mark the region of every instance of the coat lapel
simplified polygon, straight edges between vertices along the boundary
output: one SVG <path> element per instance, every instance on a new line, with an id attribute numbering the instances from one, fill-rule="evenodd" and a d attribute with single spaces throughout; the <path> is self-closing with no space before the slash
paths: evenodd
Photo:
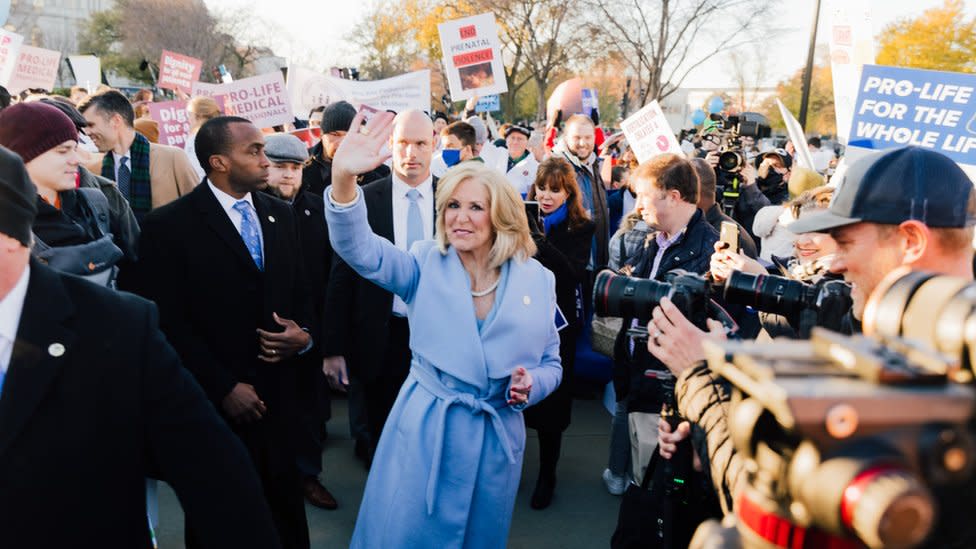
<path id="1" fill-rule="evenodd" d="M 390 176 L 368 186 L 369 196 L 363 197 L 367 202 L 367 208 L 370 225 L 374 232 L 391 242 L 395 242 L 395 238 L 392 199 L 392 180 Z"/>
<path id="2" fill-rule="evenodd" d="M 0 398 L 0 455 L 4 454 L 33 414 L 66 360 L 72 356 L 77 335 L 64 325 L 64 321 L 71 316 L 73 309 L 71 300 L 58 276 L 47 268 L 32 262 L 28 288 L 10 364 Z"/>
<path id="3" fill-rule="evenodd" d="M 278 228 L 282 220 L 277 219 L 272 213 L 271 202 L 274 199 L 262 193 L 252 193 L 252 198 L 254 202 L 256 213 L 262 230 L 263 250 L 264 271 L 268 273 L 275 261 L 275 257 L 274 253 L 277 249 L 277 237 L 279 230 Z"/>
<path id="4" fill-rule="evenodd" d="M 216 197 L 210 189 L 208 184 L 200 184 L 190 196 L 193 196 L 198 210 L 204 215 L 206 223 L 217 235 L 234 253 L 243 264 L 251 271 L 258 272 L 257 268 L 247 249 L 241 236 L 220 204 Z"/>

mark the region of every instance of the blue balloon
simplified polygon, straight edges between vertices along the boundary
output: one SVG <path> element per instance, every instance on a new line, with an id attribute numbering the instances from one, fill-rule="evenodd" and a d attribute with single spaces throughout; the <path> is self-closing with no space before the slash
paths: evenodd
<path id="1" fill-rule="evenodd" d="M 692 113 L 691 120 L 694 125 L 700 125 L 704 121 L 706 117 L 706 113 L 701 109 L 697 109 Z"/>
<path id="2" fill-rule="evenodd" d="M 724 107 L 724 102 L 720 97 L 716 96 L 709 100 L 708 107 L 709 112 L 714 113 L 718 113 L 722 111 Z"/>

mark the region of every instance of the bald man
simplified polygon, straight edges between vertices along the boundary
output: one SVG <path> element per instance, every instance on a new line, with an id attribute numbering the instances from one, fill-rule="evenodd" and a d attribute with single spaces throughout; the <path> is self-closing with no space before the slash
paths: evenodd
<path id="1" fill-rule="evenodd" d="M 398 297 L 361 277 L 336 256 L 328 285 L 325 320 L 324 372 L 331 385 L 338 390 L 347 390 L 350 375 L 362 386 L 370 435 L 370 456 L 375 448 L 387 416 L 408 373 L 410 364 L 409 335 L 405 303 Z M 436 182 L 430 171 L 433 148 L 433 123 L 423 111 L 409 110 L 396 115 L 390 145 L 393 163 L 391 175 L 362 187 L 372 231 L 406 251 L 416 238 L 429 239 L 434 236 L 434 193 Z"/>

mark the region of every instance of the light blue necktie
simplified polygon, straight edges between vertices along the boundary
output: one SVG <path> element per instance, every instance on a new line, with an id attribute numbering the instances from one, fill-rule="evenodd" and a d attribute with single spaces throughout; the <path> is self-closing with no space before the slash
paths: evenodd
<path id="1" fill-rule="evenodd" d="M 247 248 L 258 269 L 263 271 L 263 257 L 257 219 L 250 203 L 244 200 L 240 200 L 234 204 L 233 208 L 240 213 L 242 217 L 240 233 Z"/>
<path id="2" fill-rule="evenodd" d="M 126 200 L 130 200 L 130 190 L 131 172 L 129 168 L 126 164 L 128 158 L 125 157 L 121 158 L 117 176 L 117 183 L 119 190 L 126 199 Z"/>
<path id="3" fill-rule="evenodd" d="M 407 217 L 407 250 L 411 248 L 414 242 L 424 239 L 423 221 L 418 201 L 420 197 L 420 193 L 415 189 L 410 189 L 406 195 L 410 202 Z"/>

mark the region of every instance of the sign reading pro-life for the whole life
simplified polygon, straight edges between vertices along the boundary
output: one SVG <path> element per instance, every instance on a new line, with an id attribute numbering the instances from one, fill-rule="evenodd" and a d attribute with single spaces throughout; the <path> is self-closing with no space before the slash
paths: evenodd
<path id="1" fill-rule="evenodd" d="M 487 13 L 465 18 L 449 21 L 438 25 L 444 62 L 452 99 L 456 101 L 468 99 L 476 95 L 484 96 L 508 92 L 496 22 L 493 14 Z"/>
<path id="2" fill-rule="evenodd" d="M 911 145 L 927 148 L 947 155 L 961 165 L 976 166 L 976 75 L 873 65 L 864 65 L 851 127 L 849 146 L 880 150 Z"/>

